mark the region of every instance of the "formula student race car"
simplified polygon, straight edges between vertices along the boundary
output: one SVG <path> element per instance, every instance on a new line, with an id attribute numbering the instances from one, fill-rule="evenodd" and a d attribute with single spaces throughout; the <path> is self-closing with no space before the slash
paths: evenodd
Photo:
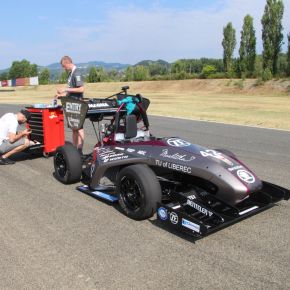
<path id="1" fill-rule="evenodd" d="M 159 220 L 193 236 L 201 237 L 269 208 L 278 201 L 290 198 L 290 191 L 279 186 L 261 180 L 231 152 L 226 150 L 211 149 L 191 143 L 178 137 L 155 137 L 148 133 L 149 124 L 146 112 L 150 101 L 140 95 L 131 95 L 127 93 L 128 87 L 123 87 L 121 92 L 107 98 L 82 101 L 63 98 L 62 103 L 69 127 L 77 129 L 81 128 L 86 118 L 99 126 L 95 131 L 98 141 L 94 148 L 92 153 L 84 157 L 70 144 L 59 147 L 54 157 L 55 177 L 64 184 L 74 183 L 82 181 L 83 185 L 76 187 L 80 191 L 113 202 L 118 202 L 124 214 L 133 219 L 140 220 L 151 218 L 156 211 Z"/>

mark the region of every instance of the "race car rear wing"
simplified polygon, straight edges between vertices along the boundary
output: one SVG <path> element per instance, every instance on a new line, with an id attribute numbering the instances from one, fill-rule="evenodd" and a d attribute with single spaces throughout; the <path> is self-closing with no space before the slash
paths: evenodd
<path id="1" fill-rule="evenodd" d="M 81 100 L 73 99 L 69 97 L 62 97 L 61 101 L 63 108 L 67 121 L 68 127 L 74 130 L 80 129 L 83 125 L 86 118 L 90 118 L 97 121 L 102 119 L 104 115 L 105 116 L 114 116 L 119 108 L 118 104 L 117 104 L 116 100 L 106 99 L 99 99 Z M 121 112 L 127 112 L 124 108 Z"/>
<path id="2" fill-rule="evenodd" d="M 116 99 L 102 98 L 95 98 L 87 100 L 79 100 L 68 97 L 62 97 L 61 100 L 62 105 L 67 121 L 68 127 L 74 130 L 77 130 L 83 127 L 84 122 L 86 118 L 90 118 L 91 122 L 96 122 L 101 121 L 103 117 L 110 116 L 116 116 L 116 122 L 118 125 L 119 118 L 127 112 L 125 104 L 119 105 Z M 135 100 L 141 116 L 146 127 L 149 127 L 149 124 L 146 112 L 150 102 L 147 98 L 144 98 L 139 95 L 134 96 L 126 95 L 120 93 L 115 95 L 118 100 L 126 97 L 130 97 Z"/>

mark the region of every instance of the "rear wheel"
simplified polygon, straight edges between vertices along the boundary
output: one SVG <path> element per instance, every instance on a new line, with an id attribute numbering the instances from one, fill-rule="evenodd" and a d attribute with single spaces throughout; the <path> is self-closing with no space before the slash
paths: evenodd
<path id="1" fill-rule="evenodd" d="M 161 190 L 160 185 L 153 171 L 146 165 L 139 164 L 135 165 L 129 166 L 121 170 L 118 176 L 117 181 L 117 191 L 119 195 L 119 203 L 124 213 L 129 217 L 138 220 L 146 219 L 150 217 L 154 214 L 156 210 L 157 202 L 161 202 Z"/>
<path id="2" fill-rule="evenodd" d="M 77 149 L 71 144 L 65 144 L 64 146 L 58 147 L 54 156 L 54 160 L 55 176 L 59 181 L 65 184 L 69 184 L 79 182 L 81 178 L 82 172 L 82 162 L 81 157 Z"/>

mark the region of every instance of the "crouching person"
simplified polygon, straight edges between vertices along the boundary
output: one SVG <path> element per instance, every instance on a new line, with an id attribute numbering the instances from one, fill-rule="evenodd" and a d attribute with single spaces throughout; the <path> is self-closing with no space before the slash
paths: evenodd
<path id="1" fill-rule="evenodd" d="M 22 130 L 24 131 L 17 132 L 18 125 L 24 124 L 26 122 L 31 118 L 30 112 L 26 110 L 20 110 L 17 114 L 11 113 L 7 113 L 0 118 L 0 165 L 14 164 L 15 162 L 8 158 L 16 153 L 18 153 L 24 150 L 29 147 L 30 142 L 28 138 L 27 138 L 31 131 L 28 129 Z"/>

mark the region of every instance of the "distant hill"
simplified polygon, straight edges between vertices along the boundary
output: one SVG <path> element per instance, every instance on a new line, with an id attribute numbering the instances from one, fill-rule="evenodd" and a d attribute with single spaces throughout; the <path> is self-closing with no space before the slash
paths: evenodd
<path id="1" fill-rule="evenodd" d="M 88 74 L 89 69 L 92 67 L 102 67 L 106 70 L 114 70 L 120 71 L 124 70 L 128 67 L 132 65 L 129 64 L 117 63 L 109 63 L 101 61 L 90 61 L 88 62 L 76 63 L 76 66 L 81 69 L 82 73 L 84 74 Z M 62 68 L 59 62 L 57 63 L 53 63 L 46 66 L 38 66 L 38 70 L 39 72 L 46 68 L 50 71 L 51 78 L 52 80 L 57 79 L 62 69 Z M 151 60 L 144 60 L 139 62 L 134 65 L 135 66 L 139 65 L 146 66 L 158 65 L 164 67 L 170 67 L 170 63 L 167 62 L 163 60 L 160 59 L 155 61 Z M 5 69 L 0 70 L 0 74 L 4 73 L 9 71 L 9 68 Z"/>
<path id="2" fill-rule="evenodd" d="M 88 74 L 89 69 L 92 67 L 102 67 L 106 70 L 114 70 L 112 69 L 119 71 L 125 70 L 128 66 L 131 66 L 129 64 L 115 63 L 108 63 L 101 61 L 88 61 L 90 62 L 80 63 L 76 63 L 76 66 L 81 70 L 84 75 Z M 53 63 L 47 66 L 39 67 L 39 71 L 44 70 L 42 69 L 47 68 L 50 72 L 51 78 L 52 80 L 57 79 L 58 75 L 59 75 L 62 68 L 60 64 L 61 63 Z"/>
<path id="3" fill-rule="evenodd" d="M 11 68 L 5 68 L 7 69 L 2 69 L 0 70 L 0 74 L 4 73 L 9 72 L 9 69 Z"/>
<path id="4" fill-rule="evenodd" d="M 118 71 L 126 69 L 126 68 L 131 65 L 127 64 L 117 63 L 109 63 L 101 61 L 91 61 L 87 62 L 81 63 L 76 63 L 76 66 L 80 68 L 85 73 L 87 73 L 88 69 L 93 66 L 98 67 L 102 67 L 107 70 L 112 70 L 114 69 Z M 46 68 L 50 71 L 51 75 L 58 74 L 61 70 L 62 69 L 60 63 L 53 63 L 46 66 L 38 66 L 38 71 L 41 71 Z M 0 74 L 4 73 L 9 71 L 10 67 L 5 69 L 0 69 Z"/>
<path id="5" fill-rule="evenodd" d="M 124 70 L 131 65 L 127 64 L 117 63 L 108 63 L 101 61 L 91 61 L 87 62 L 81 63 L 76 63 L 76 65 L 81 71 L 83 75 L 89 74 L 88 73 L 90 68 L 93 67 L 102 67 L 106 70 L 113 70 L 122 71 Z M 43 67 L 39 67 L 39 71 L 44 70 L 42 69 L 47 68 L 50 72 L 51 79 L 53 80 L 57 79 L 62 69 L 60 63 L 53 63 L 51 64 Z M 140 65 L 147 66 L 155 64 L 166 68 L 170 67 L 170 63 L 167 62 L 163 60 L 151 61 L 153 60 L 143 60 L 134 65 L 135 66 Z"/>
<path id="6" fill-rule="evenodd" d="M 139 66 L 137 65 L 142 66 L 140 65 L 144 66 L 155 65 L 153 64 L 158 65 L 156 64 L 169 67 L 170 65 L 171 64 L 163 60 L 160 59 L 156 61 L 149 60 L 145 60 L 141 61 L 134 65 L 135 66 Z"/>
<path id="7" fill-rule="evenodd" d="M 121 70 L 125 69 L 129 66 L 130 66 L 129 64 L 115 63 L 108 63 L 100 61 L 88 61 L 90 62 L 80 63 L 76 63 L 76 66 L 82 69 L 87 69 L 94 66 L 97 67 L 103 67 L 103 68 L 108 70 L 112 69 Z M 61 68 L 61 67 L 60 63 L 54 63 L 44 67 L 44 68 L 48 68 L 50 70 L 60 70 Z"/>

